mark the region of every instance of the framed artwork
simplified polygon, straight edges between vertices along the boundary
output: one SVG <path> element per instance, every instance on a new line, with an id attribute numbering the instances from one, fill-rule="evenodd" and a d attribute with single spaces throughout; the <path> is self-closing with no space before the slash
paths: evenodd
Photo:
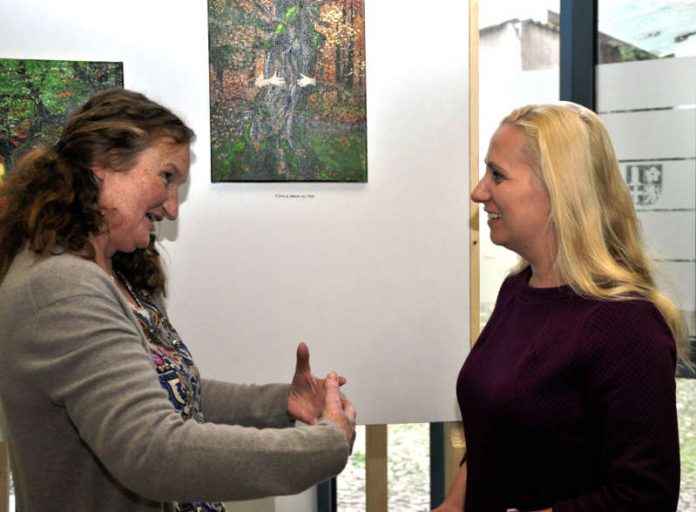
<path id="1" fill-rule="evenodd" d="M 123 86 L 123 63 L 106 62 L 0 59 L 0 181 L 6 174 L 11 173 L 13 162 L 27 149 L 42 143 L 54 144 L 58 139 L 63 125 L 69 113 L 87 99 L 94 91 Z"/>
<path id="2" fill-rule="evenodd" d="M 366 182 L 367 178 L 366 87 L 364 20 L 364 0 L 209 0 L 209 56 L 211 124 L 211 178 L 213 182 L 291 181 Z"/>

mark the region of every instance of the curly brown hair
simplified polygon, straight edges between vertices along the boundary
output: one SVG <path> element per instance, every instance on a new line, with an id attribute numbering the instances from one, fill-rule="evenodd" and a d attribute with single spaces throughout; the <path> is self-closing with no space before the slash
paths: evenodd
<path id="1" fill-rule="evenodd" d="M 122 171 L 132 167 L 144 150 L 163 137 L 171 138 L 178 144 L 190 144 L 195 138 L 194 132 L 175 114 L 139 93 L 122 89 L 109 89 L 93 95 L 69 117 L 58 142 L 53 146 L 41 146 L 28 151 L 17 163 L 14 171 L 0 186 L 0 280 L 4 277 L 17 253 L 26 246 L 44 259 L 61 249 L 94 261 L 96 255 L 88 237 L 99 234 L 105 228 L 105 220 L 98 203 L 99 184 L 91 169 L 96 166 Z M 153 236 L 148 247 L 129 253 L 117 253 L 112 260 L 114 268 L 123 274 L 135 288 L 147 293 L 164 294 L 166 281 Z"/>

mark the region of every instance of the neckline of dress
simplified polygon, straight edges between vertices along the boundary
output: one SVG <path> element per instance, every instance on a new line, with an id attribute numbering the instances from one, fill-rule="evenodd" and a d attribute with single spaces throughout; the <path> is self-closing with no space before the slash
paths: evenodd
<path id="1" fill-rule="evenodd" d="M 135 290 L 130 283 L 120 271 L 116 270 L 110 276 L 114 282 L 117 280 L 122 283 L 136 303 L 138 309 L 143 312 L 147 312 L 146 308 L 140 299 L 138 294 Z"/>

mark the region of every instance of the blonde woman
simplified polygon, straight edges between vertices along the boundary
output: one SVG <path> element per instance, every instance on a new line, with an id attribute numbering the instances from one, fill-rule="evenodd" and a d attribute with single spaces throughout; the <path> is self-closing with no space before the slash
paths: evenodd
<path id="1" fill-rule="evenodd" d="M 650 260 L 644 252 L 638 220 L 606 130 L 596 113 L 573 103 L 562 103 L 521 107 L 505 117 L 492 138 L 486 158 L 486 172 L 471 194 L 487 213 L 491 241 L 516 252 L 523 260 L 502 285 L 494 312 L 459 373 L 457 392 L 466 434 L 467 454 L 452 489 L 438 511 L 496 512 L 517 511 L 676 511 L 679 489 L 679 451 L 675 396 L 675 369 L 678 345 L 686 338 L 686 328 L 675 305 L 655 287 Z"/>

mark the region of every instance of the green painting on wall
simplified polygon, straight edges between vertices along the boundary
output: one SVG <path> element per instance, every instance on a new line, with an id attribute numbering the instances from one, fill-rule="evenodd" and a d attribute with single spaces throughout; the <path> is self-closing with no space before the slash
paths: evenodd
<path id="1" fill-rule="evenodd" d="M 41 60 L 0 59 L 0 178 L 12 172 L 13 163 L 24 151 L 38 144 L 53 144 L 57 141 L 68 114 L 96 91 L 114 87 L 123 87 L 123 64 L 116 62 L 100 62 Z"/>

